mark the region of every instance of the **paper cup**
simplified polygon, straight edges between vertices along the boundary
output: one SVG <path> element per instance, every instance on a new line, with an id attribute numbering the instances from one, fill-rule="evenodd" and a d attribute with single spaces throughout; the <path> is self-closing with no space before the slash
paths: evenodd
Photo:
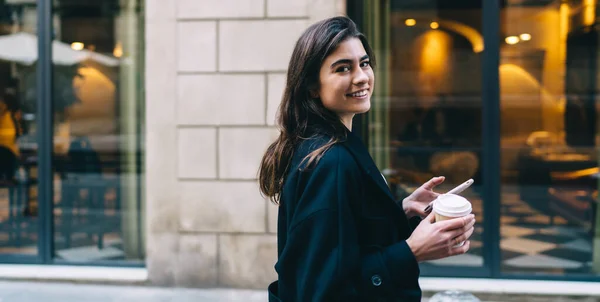
<path id="1" fill-rule="evenodd" d="M 461 196 L 454 194 L 442 194 L 434 201 L 433 206 L 433 210 L 435 217 L 435 222 L 442 221 L 462 217 L 468 215 L 472 212 L 472 205 L 468 200 Z M 464 241 L 455 246 L 455 247 L 459 247 L 464 245 Z"/>

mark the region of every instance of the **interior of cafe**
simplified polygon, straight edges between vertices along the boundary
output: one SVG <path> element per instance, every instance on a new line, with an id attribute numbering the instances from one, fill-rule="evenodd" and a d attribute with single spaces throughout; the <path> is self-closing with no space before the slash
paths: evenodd
<path id="1" fill-rule="evenodd" d="M 600 81 L 598 0 L 503 0 L 499 9 L 499 43 L 498 71 L 499 87 L 500 151 L 499 166 L 500 196 L 499 213 L 484 213 L 485 199 L 483 171 L 484 141 L 482 129 L 489 126 L 482 117 L 483 93 L 485 74 L 484 55 L 485 49 L 481 1 L 428 1 L 365 1 L 368 10 L 361 17 L 367 37 L 373 42 L 378 61 L 375 96 L 363 130 L 372 155 L 400 198 L 433 176 L 444 175 L 447 181 L 438 191 L 448 190 L 470 178 L 475 180 L 474 185 L 463 194 L 472 201 L 478 223 L 468 254 L 430 262 L 424 272 L 433 275 L 453 267 L 454 272 L 490 266 L 485 261 L 485 217 L 500 215 L 500 269 L 502 273 L 556 276 L 587 276 L 600 274 L 600 235 L 598 223 L 598 146 L 599 142 L 597 101 Z"/>

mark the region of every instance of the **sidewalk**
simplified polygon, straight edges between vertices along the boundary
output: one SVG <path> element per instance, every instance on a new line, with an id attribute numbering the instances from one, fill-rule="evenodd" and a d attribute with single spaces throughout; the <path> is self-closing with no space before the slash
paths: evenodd
<path id="1" fill-rule="evenodd" d="M 248 302 L 262 302 L 267 301 L 266 291 L 219 289 L 196 289 L 166 288 L 139 286 L 96 285 L 82 284 L 37 282 L 24 282 L 0 281 L 0 302 L 127 302 L 210 302 L 214 301 L 233 302 L 241 301 Z"/>
<path id="2" fill-rule="evenodd" d="M 267 302 L 266 290 L 214 289 L 193 289 L 153 287 L 149 286 L 77 284 L 62 282 L 34 282 L 12 281 L 0 281 L 0 302 L 128 302 L 239 302 Z M 562 296 L 540 296 L 494 295 L 476 294 L 484 302 L 500 301 L 505 302 L 548 302 L 553 301 L 568 302 L 595 302 L 600 301 L 598 298 L 571 298 Z M 429 300 L 424 297 L 423 302 Z"/>
<path id="3" fill-rule="evenodd" d="M 99 285 L 87 284 L 77 284 L 62 282 L 42 282 L 0 281 L 0 302 L 128 302 L 211 302 L 215 301 L 222 302 L 267 302 L 266 291 L 256 290 L 222 289 L 197 289 L 169 288 L 142 286 Z M 427 301 L 426 297 L 423 301 Z"/>

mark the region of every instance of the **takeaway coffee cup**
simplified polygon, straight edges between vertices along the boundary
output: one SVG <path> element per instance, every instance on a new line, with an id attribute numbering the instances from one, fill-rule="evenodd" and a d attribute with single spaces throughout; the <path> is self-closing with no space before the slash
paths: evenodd
<path id="1" fill-rule="evenodd" d="M 469 215 L 472 211 L 472 205 L 468 200 L 461 196 L 454 194 L 442 194 L 434 201 L 433 206 L 433 210 L 435 217 L 435 222 L 440 221 L 452 219 Z M 464 241 L 455 246 L 455 247 L 459 247 L 464 245 Z"/>

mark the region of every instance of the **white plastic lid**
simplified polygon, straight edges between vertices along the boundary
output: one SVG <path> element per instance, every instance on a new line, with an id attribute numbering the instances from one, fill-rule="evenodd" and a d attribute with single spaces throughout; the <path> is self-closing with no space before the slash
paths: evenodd
<path id="1" fill-rule="evenodd" d="M 454 194 L 442 194 L 434 201 L 433 210 L 440 215 L 448 217 L 460 217 L 465 216 L 471 213 L 472 209 L 472 205 L 468 200 L 461 196 Z"/>

